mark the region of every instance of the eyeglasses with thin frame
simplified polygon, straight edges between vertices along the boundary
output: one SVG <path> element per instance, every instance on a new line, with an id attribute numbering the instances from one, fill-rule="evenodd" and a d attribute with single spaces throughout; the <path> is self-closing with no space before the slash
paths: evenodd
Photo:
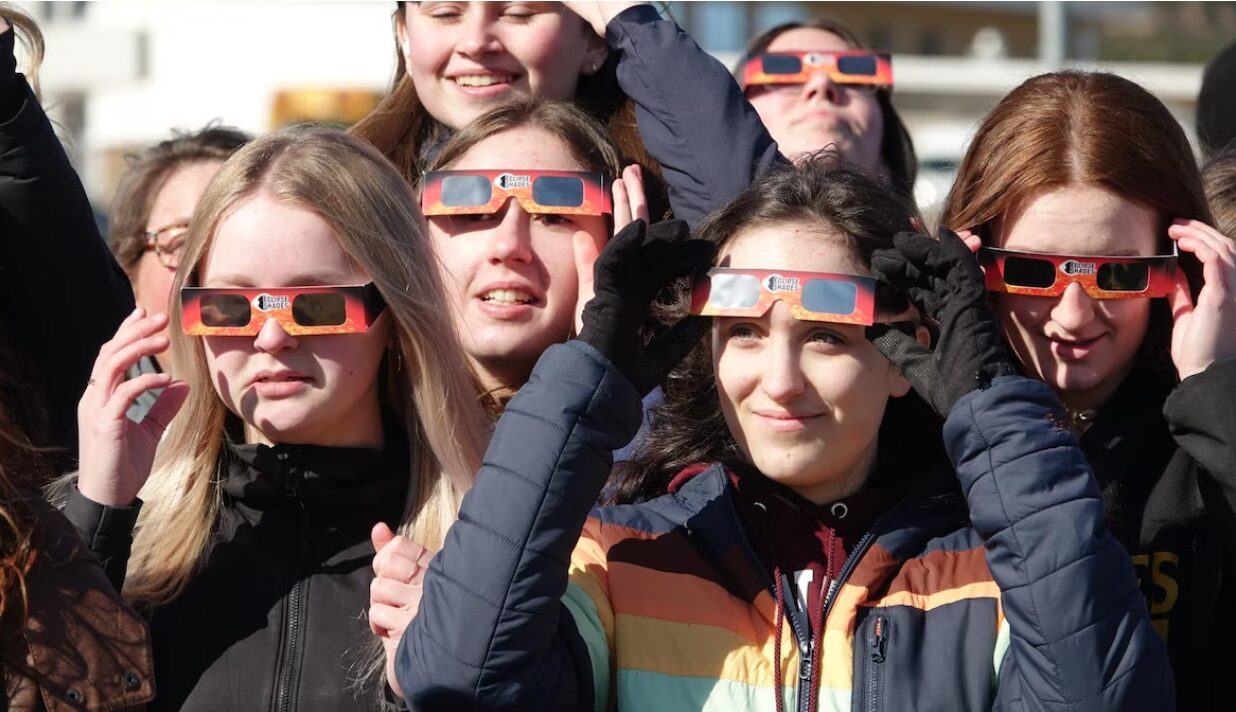
<path id="1" fill-rule="evenodd" d="M 178 268 L 180 252 L 183 246 L 189 227 L 187 222 L 181 222 L 152 231 L 148 231 L 144 233 L 145 242 L 144 251 L 148 252 L 153 251 L 161 265 L 170 271 L 174 271 Z"/>

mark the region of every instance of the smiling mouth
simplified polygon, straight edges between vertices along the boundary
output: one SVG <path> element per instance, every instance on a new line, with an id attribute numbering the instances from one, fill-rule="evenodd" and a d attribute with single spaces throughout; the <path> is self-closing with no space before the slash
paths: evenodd
<path id="1" fill-rule="evenodd" d="M 483 75 L 462 75 L 451 78 L 458 86 L 468 87 L 486 87 L 503 84 L 512 84 L 515 78 L 513 75 L 500 75 L 487 74 Z"/>
<path id="2" fill-rule="evenodd" d="M 527 293 L 520 290 L 510 289 L 493 289 L 481 295 L 481 300 L 488 303 L 503 305 L 509 305 L 532 304 L 536 302 L 536 298 Z"/>
<path id="3" fill-rule="evenodd" d="M 311 378 L 307 376 L 283 375 L 273 376 L 264 376 L 255 380 L 254 383 L 272 383 L 295 382 L 307 382 L 311 380 Z"/>

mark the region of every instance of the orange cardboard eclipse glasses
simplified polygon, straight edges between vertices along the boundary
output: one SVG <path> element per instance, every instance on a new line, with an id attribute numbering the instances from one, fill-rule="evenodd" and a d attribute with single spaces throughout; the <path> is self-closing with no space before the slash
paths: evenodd
<path id="1" fill-rule="evenodd" d="M 875 323 L 875 277 L 800 271 L 713 268 L 706 275 L 697 279 L 694 286 L 691 313 L 696 315 L 734 317 L 758 317 L 764 315 L 775 301 L 783 301 L 789 306 L 794 317 L 799 320 L 868 325 Z"/>
<path id="2" fill-rule="evenodd" d="M 190 336 L 256 336 L 268 319 L 275 318 L 290 336 L 365 333 L 385 308 L 385 303 L 373 282 L 357 286 L 315 286 L 284 288 L 207 288 L 185 287 L 181 289 L 182 330 Z"/>
<path id="3" fill-rule="evenodd" d="M 866 86 L 876 88 L 893 86 L 891 54 L 884 52 L 858 51 L 839 52 L 795 52 L 767 53 L 754 56 L 744 64 L 741 84 L 744 90 L 753 85 L 804 84 L 816 73 L 823 72 L 836 84 Z"/>
<path id="4" fill-rule="evenodd" d="M 509 198 L 515 198 L 526 212 L 543 214 L 592 215 L 612 214 L 612 202 L 604 174 L 597 172 L 530 170 L 458 171 L 429 171 L 422 176 L 421 211 L 427 216 L 489 214 L 498 213 Z"/>
<path id="5" fill-rule="evenodd" d="M 1055 255 L 982 247 L 978 253 L 979 264 L 984 268 L 986 286 L 989 291 L 1029 296 L 1054 297 L 1063 294 L 1070 283 L 1077 282 L 1092 299 L 1164 298 L 1175 289 L 1178 254 L 1140 257 Z"/>

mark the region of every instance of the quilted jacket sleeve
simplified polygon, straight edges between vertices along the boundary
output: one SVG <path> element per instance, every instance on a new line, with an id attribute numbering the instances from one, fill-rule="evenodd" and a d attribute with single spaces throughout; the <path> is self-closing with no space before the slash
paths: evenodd
<path id="1" fill-rule="evenodd" d="M 620 55 L 616 73 L 621 88 L 634 101 L 639 132 L 647 150 L 662 166 L 674 215 L 694 226 L 707 214 L 722 206 L 777 163 L 788 165 L 733 77 L 722 64 L 703 50 L 671 20 L 663 19 L 651 4 L 629 8 L 612 19 L 607 28 L 607 41 Z"/>
<path id="2" fill-rule="evenodd" d="M 458 521 L 449 531 L 444 548 L 434 558 L 427 573 L 419 612 L 400 642 L 396 667 L 399 682 L 414 709 L 487 710 L 580 710 L 594 706 L 593 661 L 588 653 L 594 631 L 580 630 L 565 603 L 571 554 L 611 467 L 611 452 L 631 439 L 640 421 L 640 395 L 590 346 L 574 341 L 546 350 L 528 382 L 507 407 L 496 428 L 473 489 L 464 498 Z"/>
<path id="3" fill-rule="evenodd" d="M 999 676 L 995 710 L 1076 710 L 1124 712 L 1174 709 L 1174 689 L 1165 647 L 1150 626 L 1128 554 L 1105 529 L 1103 506 L 1096 482 L 1053 394 L 1042 382 L 1008 376 L 959 400 L 945 424 L 945 442 L 970 506 L 972 525 L 986 542 L 988 567 L 999 586 L 1012 639 Z"/>

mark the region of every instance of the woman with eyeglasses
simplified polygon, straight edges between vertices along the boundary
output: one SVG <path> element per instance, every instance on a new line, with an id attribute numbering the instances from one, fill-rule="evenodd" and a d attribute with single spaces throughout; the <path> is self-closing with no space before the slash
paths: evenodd
<path id="1" fill-rule="evenodd" d="M 1068 408 L 1069 426 L 1099 481 L 1109 529 L 1129 552 L 1154 628 L 1166 641 L 1176 677 L 1180 710 L 1227 709 L 1230 694 L 1226 682 L 1236 660 L 1229 638 L 1236 630 L 1236 557 L 1236 252 L 1231 239 L 1214 228 L 1190 144 L 1175 118 L 1160 101 L 1139 85 L 1110 73 L 1061 72 L 1030 78 L 1004 98 L 982 122 L 964 158 L 940 221 L 959 232 L 977 253 L 1006 342 L 1022 373 L 1045 382 Z"/>
<path id="2" fill-rule="evenodd" d="M 133 297 L 124 275 L 100 238 L 92 209 L 82 185 L 37 98 L 37 70 L 30 72 L 30 81 L 16 69 L 15 34 L 8 21 L 0 23 L 0 273 L 0 302 L 20 368 L 47 405 L 49 424 L 48 440 L 35 444 L 55 446 L 53 469 L 71 469 L 77 447 L 76 403 L 86 383 L 94 355 L 133 306 Z M 25 40 L 36 68 L 44 53 L 40 34 L 26 33 Z M 17 12 L 6 8 L 10 18 Z"/>
<path id="3" fill-rule="evenodd" d="M 112 203 L 109 224 L 109 242 L 114 255 L 129 277 L 136 302 L 149 314 L 166 313 L 170 306 L 171 289 L 192 213 L 207 184 L 227 158 L 251 139 L 241 131 L 219 126 L 208 126 L 197 132 L 178 133 L 131 158 L 131 164 L 120 180 Z M 129 374 L 131 378 L 146 373 L 171 372 L 170 354 L 162 353 L 140 361 Z M 135 401 L 129 416 L 139 421 L 153 403 L 157 393 L 148 391 Z"/>
<path id="4" fill-rule="evenodd" d="M 371 530 L 399 531 L 436 550 L 472 481 L 489 427 L 449 318 L 451 309 L 411 190 L 396 170 L 369 144 L 332 129 L 297 126 L 248 143 L 219 168 L 196 205 L 172 286 L 176 308 L 167 314 L 135 309 L 99 353 L 81 405 L 81 470 L 64 509 L 116 585 L 150 620 L 158 694 L 152 710 L 252 709 L 331 710 L 375 709 L 384 704 L 380 651 L 364 620 L 372 578 Z M 124 377 L 134 364 L 170 348 L 174 372 Z M 125 416 L 135 396 L 156 387 L 162 391 L 140 423 Z"/>
<path id="5" fill-rule="evenodd" d="M 1127 556 L 1105 527 L 1096 485 L 1053 394 L 1041 381 L 1016 376 L 983 293 L 982 276 L 961 240 L 937 241 L 910 233 L 914 211 L 905 200 L 853 167 L 823 158 L 764 177 L 702 225 L 692 241 L 682 223 L 634 224 L 615 237 L 597 262 L 596 296 L 585 309 L 579 339 L 549 348 L 498 423 L 473 489 L 425 577 L 423 600 L 399 647 L 396 674 L 415 709 L 522 710 L 935 710 L 1077 709 L 1118 712 L 1171 709 L 1173 684 L 1162 643 L 1151 628 Z M 658 459 L 636 476 L 652 499 L 593 509 L 611 466 L 610 452 L 635 434 L 642 392 L 662 379 L 674 339 L 644 345 L 637 332 L 648 307 L 666 282 L 695 273 L 695 289 L 678 305 L 688 331 L 704 318 L 705 342 L 675 374 L 649 442 Z M 942 435 L 961 494 L 933 492 L 936 473 L 922 463 L 921 448 L 941 431 L 895 424 L 894 414 L 913 387 L 946 421 Z M 918 318 L 940 324 L 933 351 Z"/>

